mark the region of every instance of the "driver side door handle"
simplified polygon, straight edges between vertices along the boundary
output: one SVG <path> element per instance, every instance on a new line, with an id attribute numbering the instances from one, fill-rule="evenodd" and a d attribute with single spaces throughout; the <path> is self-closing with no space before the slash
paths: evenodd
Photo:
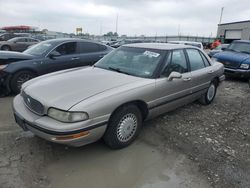
<path id="1" fill-rule="evenodd" d="M 189 77 L 187 78 L 183 78 L 183 81 L 191 81 L 191 78 Z"/>
<path id="2" fill-rule="evenodd" d="M 72 57 L 71 60 L 79 60 L 79 57 Z"/>

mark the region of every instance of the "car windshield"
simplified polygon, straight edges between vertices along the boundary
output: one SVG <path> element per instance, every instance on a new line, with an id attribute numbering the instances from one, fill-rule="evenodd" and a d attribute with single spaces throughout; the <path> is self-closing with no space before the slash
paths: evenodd
<path id="1" fill-rule="evenodd" d="M 46 54 L 51 50 L 53 46 L 51 42 L 45 41 L 40 43 L 39 43 L 29 48 L 23 52 L 23 53 L 36 56 L 41 56 Z"/>
<path id="2" fill-rule="evenodd" d="M 228 50 L 239 52 L 248 53 L 250 54 L 250 43 L 240 42 L 234 42 L 230 44 L 227 49 Z"/>
<path id="3" fill-rule="evenodd" d="M 122 73 L 140 77 L 148 78 L 152 77 L 163 56 L 164 51 L 160 50 L 145 49 L 132 47 L 121 47 L 116 50 L 113 51 L 99 61 L 95 64 L 95 67 L 97 67 L 114 71 Z"/>

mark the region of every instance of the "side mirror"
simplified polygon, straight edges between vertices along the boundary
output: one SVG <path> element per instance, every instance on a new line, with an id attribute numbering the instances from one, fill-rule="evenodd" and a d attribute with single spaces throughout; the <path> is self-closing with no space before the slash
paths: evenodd
<path id="1" fill-rule="evenodd" d="M 54 59 L 57 57 L 59 57 L 61 54 L 60 53 L 56 51 L 52 51 L 48 56 L 49 58 Z"/>
<path id="2" fill-rule="evenodd" d="M 227 49 L 224 47 L 221 48 L 222 52 L 223 51 Z"/>
<path id="3" fill-rule="evenodd" d="M 172 81 L 174 79 L 178 79 L 182 78 L 182 74 L 178 72 L 172 71 L 174 72 L 171 72 L 168 78 L 168 81 Z"/>

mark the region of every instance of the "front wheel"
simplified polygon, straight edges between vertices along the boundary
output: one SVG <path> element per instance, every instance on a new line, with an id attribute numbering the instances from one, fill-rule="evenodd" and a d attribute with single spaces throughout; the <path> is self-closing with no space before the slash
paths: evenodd
<path id="1" fill-rule="evenodd" d="M 216 95 L 217 89 L 217 83 L 214 81 L 213 80 L 210 84 L 210 85 L 206 93 L 202 95 L 199 101 L 202 104 L 207 105 L 211 103 L 214 99 Z"/>
<path id="2" fill-rule="evenodd" d="M 18 94 L 20 92 L 22 84 L 31 79 L 35 77 L 35 74 L 30 71 L 22 71 L 15 73 L 10 82 L 10 87 L 13 93 Z"/>
<path id="3" fill-rule="evenodd" d="M 103 138 L 105 142 L 110 148 L 115 149 L 120 149 L 125 147 L 129 145 L 135 140 L 139 133 L 141 129 L 142 125 L 142 116 L 140 111 L 136 106 L 131 104 L 132 105 L 126 105 L 117 110 L 111 117 L 106 131 Z"/>
<path id="4" fill-rule="evenodd" d="M 7 51 L 11 51 L 11 50 L 10 46 L 6 45 L 2 46 L 1 50 Z"/>

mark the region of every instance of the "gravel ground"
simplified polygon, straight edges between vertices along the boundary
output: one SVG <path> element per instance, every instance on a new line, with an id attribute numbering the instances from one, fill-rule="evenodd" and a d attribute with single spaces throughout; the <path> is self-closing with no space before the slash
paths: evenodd
<path id="1" fill-rule="evenodd" d="M 212 186 L 213 187 L 234 188 L 239 187 L 250 188 L 250 89 L 246 81 L 234 80 L 230 80 L 223 83 L 218 90 L 217 96 L 215 100 L 211 105 L 203 106 L 198 103 L 194 103 L 178 109 L 147 123 L 151 129 L 164 137 L 167 145 L 185 154 L 199 165 L 200 171 L 207 176 Z"/>
<path id="2" fill-rule="evenodd" d="M 225 188 L 250 188 L 250 145 L 250 89 L 247 82 L 232 80 L 224 82 L 218 90 L 217 96 L 215 100 L 211 105 L 203 106 L 196 102 L 159 117 L 153 120 L 146 122 L 141 139 L 149 143 L 159 150 L 163 152 L 170 149 L 185 155 L 197 165 L 200 173 L 206 176 L 212 187 Z M 68 151 L 67 147 L 53 144 L 33 136 L 31 133 L 24 133 L 16 126 L 11 113 L 11 102 L 12 98 L 0 98 L 0 187 L 9 188 L 16 187 L 20 188 L 33 187 L 45 187 L 49 186 L 49 177 L 43 173 L 43 169 L 50 163 L 64 155 Z M 155 142 L 157 136 L 161 139 L 161 144 Z"/>

